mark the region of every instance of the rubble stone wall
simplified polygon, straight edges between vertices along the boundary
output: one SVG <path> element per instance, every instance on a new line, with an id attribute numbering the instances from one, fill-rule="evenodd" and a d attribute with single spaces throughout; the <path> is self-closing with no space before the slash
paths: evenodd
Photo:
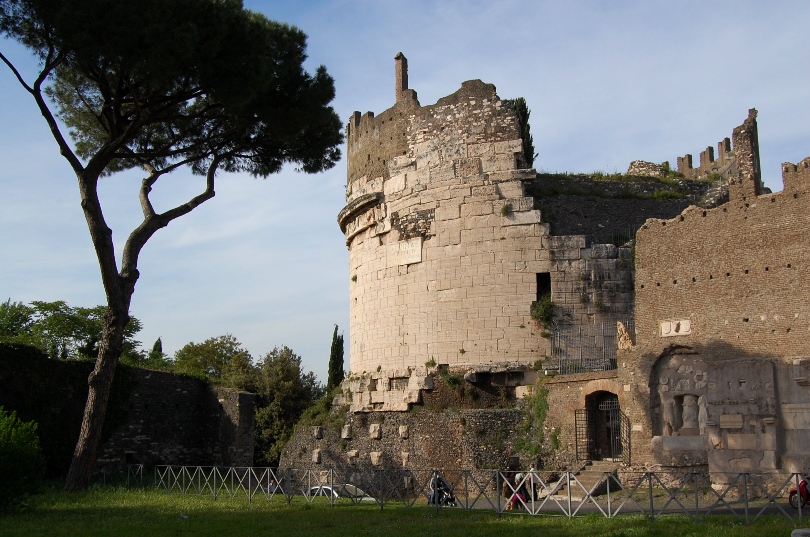
<path id="1" fill-rule="evenodd" d="M 108 409 L 103 438 L 98 452 L 97 469 L 109 472 L 125 472 L 127 463 L 250 466 L 253 460 L 254 395 L 216 387 L 195 378 L 119 365 Z M 43 449 L 48 459 L 48 476 L 58 477 L 66 473 L 78 437 L 87 395 L 87 377 L 93 366 L 93 362 L 68 362 L 51 360 L 34 349 L 0 345 L 0 405 L 8 411 L 16 411 L 22 420 L 38 422 Z"/>
<path id="2" fill-rule="evenodd" d="M 280 463 L 283 468 L 313 468 L 336 469 L 347 476 L 356 471 L 368 474 L 373 469 L 409 468 L 419 470 L 501 469 L 506 467 L 514 442 L 514 430 L 522 418 L 522 412 L 515 409 L 463 409 L 438 411 L 420 409 L 408 412 L 348 413 L 345 427 L 340 430 L 327 427 L 313 427 L 298 431 L 284 449 Z"/>

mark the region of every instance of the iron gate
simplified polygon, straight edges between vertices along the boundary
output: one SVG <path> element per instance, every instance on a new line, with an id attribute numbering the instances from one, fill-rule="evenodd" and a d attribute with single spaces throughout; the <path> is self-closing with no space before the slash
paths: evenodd
<path id="1" fill-rule="evenodd" d="M 600 402 L 598 409 L 580 409 L 575 411 L 575 435 L 577 460 L 596 460 L 608 458 L 630 464 L 630 425 L 629 418 L 620 410 L 617 399 Z"/>

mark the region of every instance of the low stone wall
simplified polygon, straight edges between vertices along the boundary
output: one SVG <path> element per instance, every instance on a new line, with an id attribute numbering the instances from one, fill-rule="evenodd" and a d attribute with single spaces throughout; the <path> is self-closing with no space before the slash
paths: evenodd
<path id="1" fill-rule="evenodd" d="M 98 453 L 97 469 L 115 473 L 125 471 L 127 463 L 164 464 L 225 465 L 250 466 L 253 460 L 254 395 L 216 387 L 195 378 L 119 365 L 111 394 L 101 446 Z M 51 360 L 31 347 L 0 345 L 0 405 L 8 411 L 16 411 L 20 420 L 37 422 L 42 447 L 48 461 L 48 476 L 57 477 L 66 474 L 78 436 L 87 395 L 87 378 L 93 367 L 93 362 L 68 362 Z"/>
<path id="2" fill-rule="evenodd" d="M 334 468 L 347 475 L 353 472 L 366 472 L 376 469 L 412 468 L 417 469 L 489 469 L 506 468 L 512 456 L 517 456 L 514 447 L 514 431 L 524 415 L 520 409 L 449 409 L 438 411 L 418 407 L 408 412 L 347 413 L 344 426 L 339 430 L 327 427 L 300 427 L 285 448 L 279 465 L 284 468 Z"/>

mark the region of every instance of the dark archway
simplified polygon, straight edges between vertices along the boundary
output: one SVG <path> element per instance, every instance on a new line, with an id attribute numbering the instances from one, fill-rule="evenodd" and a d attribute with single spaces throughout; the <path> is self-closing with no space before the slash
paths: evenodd
<path id="1" fill-rule="evenodd" d="M 597 391 L 585 396 L 585 409 L 577 411 L 576 418 L 577 455 L 579 459 L 588 460 L 607 460 L 624 461 L 629 458 L 629 419 L 621 412 L 618 395 L 607 391 Z"/>

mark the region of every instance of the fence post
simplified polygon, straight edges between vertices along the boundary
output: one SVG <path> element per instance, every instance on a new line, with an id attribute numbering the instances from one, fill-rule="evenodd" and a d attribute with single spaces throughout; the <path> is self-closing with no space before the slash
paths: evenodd
<path id="1" fill-rule="evenodd" d="M 566 473 L 567 497 L 567 514 L 568 518 L 572 518 L 572 503 L 571 486 L 571 482 L 572 472 L 567 471 Z"/>
<path id="2" fill-rule="evenodd" d="M 496 486 L 497 508 L 498 518 L 501 518 L 501 478 L 501 474 L 499 470 L 496 470 Z"/>
<path id="3" fill-rule="evenodd" d="M 653 493 L 653 481 L 651 472 L 647 472 L 648 484 L 649 503 L 650 511 L 651 520 L 655 520 L 655 513 Z"/>
<path id="4" fill-rule="evenodd" d="M 743 478 L 744 495 L 744 499 L 745 521 L 746 525 L 749 524 L 749 513 L 748 490 L 748 478 L 749 474 L 744 472 L 742 476 Z"/>
<path id="5" fill-rule="evenodd" d="M 695 499 L 695 519 L 697 520 L 699 516 L 699 496 L 698 498 L 699 491 L 698 476 L 697 472 L 693 472 L 694 491 Z"/>
<path id="6" fill-rule="evenodd" d="M 384 487 L 383 480 L 383 471 L 381 468 L 379 471 L 379 486 L 378 493 L 381 497 L 382 501 L 378 502 L 380 506 L 380 510 L 382 511 L 383 510 L 385 501 L 383 491 Z"/>

